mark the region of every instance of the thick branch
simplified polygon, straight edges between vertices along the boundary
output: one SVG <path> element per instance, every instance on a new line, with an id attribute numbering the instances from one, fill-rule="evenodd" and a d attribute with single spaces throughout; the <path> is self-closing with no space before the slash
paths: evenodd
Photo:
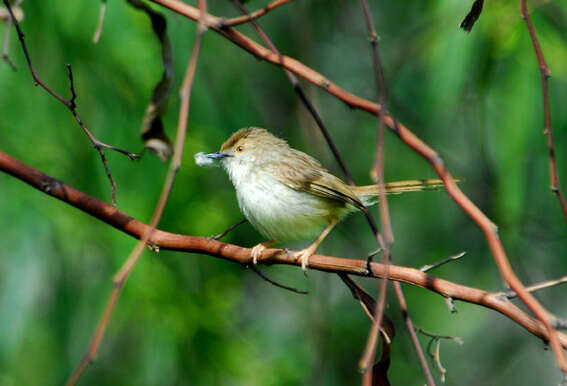
<path id="1" fill-rule="evenodd" d="M 478 289 L 457 284 L 425 274 L 417 269 L 393 265 L 387 266 L 374 262 L 370 264 L 371 272 L 366 272 L 367 260 L 358 260 L 318 255 L 313 255 L 310 259 L 310 268 L 322 271 L 383 278 L 388 270 L 388 279 L 403 282 L 430 290 L 443 296 L 483 306 L 501 313 L 520 325 L 533 334 L 545 340 L 549 339 L 548 331 L 541 322 L 530 316 L 498 293 L 491 293 Z M 112 206 L 80 191 L 13 158 L 0 151 L 0 170 L 19 179 L 41 191 L 66 203 L 94 217 L 131 236 L 140 239 L 150 231 L 151 227 L 131 217 Z M 221 242 L 208 238 L 175 234 L 155 229 L 147 244 L 164 249 L 209 255 L 245 265 L 251 263 L 251 249 Z M 300 265 L 293 256 L 278 249 L 267 249 L 258 260 L 259 264 L 270 264 Z M 557 337 L 563 347 L 567 349 L 567 335 L 557 332 Z"/>

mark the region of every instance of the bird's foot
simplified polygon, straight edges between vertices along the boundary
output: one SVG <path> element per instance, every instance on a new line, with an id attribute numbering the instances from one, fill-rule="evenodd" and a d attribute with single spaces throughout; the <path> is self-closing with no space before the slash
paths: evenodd
<path id="1" fill-rule="evenodd" d="M 260 244 L 258 244 L 252 248 L 251 256 L 253 265 L 257 265 L 258 258 L 261 257 L 261 256 L 263 252 L 266 248 L 261 242 Z"/>
<path id="2" fill-rule="evenodd" d="M 309 260 L 309 259 L 316 251 L 316 247 L 311 246 L 307 248 L 297 252 L 293 255 L 296 261 L 301 261 L 301 266 L 303 271 L 306 272 L 308 266 Z"/>
<path id="3" fill-rule="evenodd" d="M 272 246 L 275 242 L 276 241 L 271 240 L 269 241 L 263 242 L 256 245 L 252 248 L 251 255 L 253 265 L 257 265 L 258 260 L 262 255 L 264 251 Z"/>

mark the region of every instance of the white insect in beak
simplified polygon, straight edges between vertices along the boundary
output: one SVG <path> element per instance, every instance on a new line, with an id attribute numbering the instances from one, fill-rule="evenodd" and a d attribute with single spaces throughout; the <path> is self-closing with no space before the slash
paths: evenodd
<path id="1" fill-rule="evenodd" d="M 216 167 L 221 166 L 220 161 L 225 158 L 230 156 L 229 154 L 222 152 L 216 152 L 207 154 L 203 152 L 199 152 L 194 156 L 196 164 L 199 166 L 211 166 Z"/>

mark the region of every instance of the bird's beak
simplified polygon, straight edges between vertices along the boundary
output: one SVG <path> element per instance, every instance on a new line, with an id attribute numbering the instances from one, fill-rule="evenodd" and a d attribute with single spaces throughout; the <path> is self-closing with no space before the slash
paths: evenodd
<path id="1" fill-rule="evenodd" d="M 208 158 L 215 160 L 220 160 L 231 156 L 230 154 L 222 152 L 213 152 L 215 153 L 211 153 L 204 155 Z"/>

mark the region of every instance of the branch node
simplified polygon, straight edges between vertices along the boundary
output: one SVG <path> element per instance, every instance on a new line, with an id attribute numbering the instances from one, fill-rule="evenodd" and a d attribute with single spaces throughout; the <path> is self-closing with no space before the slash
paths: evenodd
<path id="1" fill-rule="evenodd" d="M 329 89 L 330 85 L 331 85 L 330 81 L 326 78 L 322 77 L 319 81 L 320 88 L 321 87 L 325 89 Z"/>
<path id="2" fill-rule="evenodd" d="M 48 194 L 50 194 L 52 190 L 53 186 L 53 180 L 49 179 L 50 180 L 45 180 L 40 182 L 40 189 L 44 192 Z"/>
<path id="3" fill-rule="evenodd" d="M 152 252 L 159 253 L 160 251 L 160 245 L 155 242 L 148 241 L 147 244 L 148 250 L 149 248 Z"/>
<path id="4" fill-rule="evenodd" d="M 380 40 L 380 38 L 376 32 L 377 31 L 372 31 L 368 38 L 369 43 L 373 45 L 377 45 Z"/>

